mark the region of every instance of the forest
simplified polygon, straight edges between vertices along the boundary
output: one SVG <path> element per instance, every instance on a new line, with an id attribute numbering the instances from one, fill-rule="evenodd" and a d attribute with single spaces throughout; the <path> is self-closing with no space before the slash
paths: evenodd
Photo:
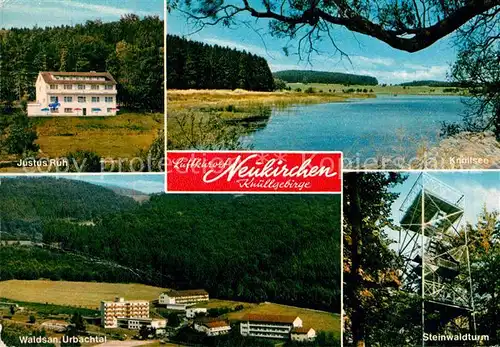
<path id="1" fill-rule="evenodd" d="M 174 35 L 167 35 L 167 86 L 171 89 L 242 89 L 254 91 L 274 91 L 274 80 L 267 62 L 264 58 L 244 51 L 193 41 Z"/>
<path id="2" fill-rule="evenodd" d="M 321 71 L 305 70 L 284 70 L 273 73 L 273 75 L 277 78 L 289 83 L 317 83 L 332 84 L 355 85 L 378 85 L 378 81 L 375 77 L 334 72 Z"/>
<path id="3" fill-rule="evenodd" d="M 461 224 L 456 232 L 448 232 L 446 236 L 452 244 L 461 245 L 467 231 L 468 258 L 470 259 L 471 283 L 464 281 L 462 290 L 455 286 L 453 290 L 445 288 L 446 292 L 471 291 L 475 309 L 474 318 L 475 332 L 472 327 L 470 314 L 436 307 L 429 303 L 435 299 L 427 297 L 423 306 L 420 292 L 405 285 L 413 280 L 412 274 L 403 275 L 408 262 L 407 257 L 397 251 L 395 236 L 388 236 L 390 232 L 401 230 L 390 210 L 400 194 L 396 188 L 408 179 L 408 174 L 390 172 L 378 173 L 359 173 L 345 174 L 344 183 L 344 305 L 345 315 L 344 346 L 357 346 L 412 347 L 422 345 L 422 307 L 424 307 L 425 332 L 450 336 L 469 333 L 489 336 L 488 346 L 500 343 L 500 304 L 499 300 L 500 286 L 498 271 L 500 264 L 500 210 L 487 210 L 485 204 L 475 219 Z M 468 342 L 440 342 L 438 346 L 477 346 Z M 459 268 L 459 278 L 467 277 L 468 265 L 462 264 Z"/>
<path id="4" fill-rule="evenodd" d="M 141 283 L 180 289 L 203 287 L 214 297 L 254 302 L 268 301 L 336 312 L 340 312 L 340 200 L 338 196 L 315 195 L 176 195 L 168 194 L 152 195 L 148 202 L 134 204 L 105 188 L 86 184 L 79 187 L 76 200 L 71 182 L 45 178 L 57 195 L 41 188 L 43 181 L 26 179 L 2 180 L 2 219 L 12 226 L 21 223 L 42 230 L 44 244 L 57 244 L 60 251 L 90 259 L 98 259 L 141 271 L 141 278 L 137 280 Z M 61 256 L 61 264 L 52 263 L 59 278 L 76 280 L 82 261 Z M 15 276 L 34 277 L 38 274 L 51 278 L 46 269 L 33 272 L 29 266 L 17 265 L 18 269 L 9 269 Z M 90 268 L 80 280 L 115 281 L 114 271 L 107 280 Z M 86 219 L 90 217 L 93 223 L 77 223 L 67 217 Z M 49 257 L 43 253 L 33 253 L 38 257 Z M 22 257 L 14 265 L 24 262 Z"/>
<path id="5" fill-rule="evenodd" d="M 398 85 L 405 86 L 421 86 L 440 87 L 458 87 L 460 83 L 454 82 L 443 81 L 431 80 L 414 80 L 414 81 L 402 83 Z"/>
<path id="6" fill-rule="evenodd" d="M 2 177 L 0 184 L 0 217 L 2 236 L 2 240 L 10 239 L 40 241 L 42 237 L 43 223 L 55 219 L 66 219 L 70 221 L 92 221 L 107 213 L 117 212 L 121 210 L 134 208 L 137 204 L 132 198 L 118 195 L 112 191 L 92 184 L 74 180 L 39 177 L 26 177 L 8 178 Z"/>
<path id="7" fill-rule="evenodd" d="M 163 110 L 164 101 L 163 34 L 164 23 L 158 16 L 141 18 L 133 13 L 122 17 L 120 21 L 103 23 L 99 19 L 72 26 L 0 29 L 0 76 L 1 80 L 0 87 L 1 102 L 5 108 L 11 106 L 13 102 L 20 100 L 35 100 L 35 82 L 39 71 L 109 71 L 118 83 L 117 102 L 123 107 L 130 109 L 153 111 Z"/>

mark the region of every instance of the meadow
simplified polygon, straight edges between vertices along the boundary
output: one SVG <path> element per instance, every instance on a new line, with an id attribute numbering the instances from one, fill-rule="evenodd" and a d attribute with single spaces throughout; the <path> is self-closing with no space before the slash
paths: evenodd
<path id="1" fill-rule="evenodd" d="M 157 299 L 162 292 L 167 289 L 139 284 L 126 284 L 108 283 L 86 282 L 53 281 L 43 280 L 10 280 L 0 282 L 0 297 L 18 301 L 66 306 L 80 307 L 92 309 L 98 309 L 99 305 L 102 300 L 114 300 L 115 297 L 124 297 L 125 299 L 134 300 L 142 299 L 151 301 Z"/>
<path id="2" fill-rule="evenodd" d="M 124 113 L 113 117 L 47 117 L 31 118 L 37 130 L 38 136 L 36 143 L 40 145 L 40 154 L 51 158 L 64 156 L 68 153 L 81 149 L 97 152 L 101 157 L 122 158 L 129 158 L 135 156 L 139 150 L 146 149 L 151 145 L 159 130 L 163 128 L 164 115 L 160 113 L 147 114 L 135 113 Z"/>

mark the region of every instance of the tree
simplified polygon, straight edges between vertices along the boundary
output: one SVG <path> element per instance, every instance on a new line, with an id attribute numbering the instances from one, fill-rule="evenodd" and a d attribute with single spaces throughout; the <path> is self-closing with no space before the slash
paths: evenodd
<path id="1" fill-rule="evenodd" d="M 28 118 L 25 114 L 20 113 L 15 116 L 13 124 L 11 124 L 8 130 L 8 135 L 5 141 L 4 145 L 6 149 L 9 154 L 25 154 L 31 152 L 35 152 L 39 150 L 39 146 L 35 142 L 38 137 L 36 130 L 32 127 Z"/>
<path id="2" fill-rule="evenodd" d="M 458 35 L 459 51 L 457 60 L 453 65 L 450 77 L 461 86 L 467 88 L 471 97 L 463 101 L 469 106 L 464 118 L 464 123 L 460 129 L 474 132 L 490 130 L 494 131 L 496 137 L 500 142 L 500 51 L 499 38 L 500 17 L 497 10 L 489 12 L 479 17 L 460 31 Z"/>
<path id="3" fill-rule="evenodd" d="M 344 182 L 344 290 L 345 308 L 347 320 L 346 327 L 346 343 L 352 341 L 352 345 L 359 347 L 364 347 L 365 343 L 374 342 L 382 343 L 381 336 L 374 337 L 379 330 L 388 331 L 396 327 L 379 326 L 383 321 L 377 323 L 379 317 L 395 314 L 387 309 L 390 305 L 393 290 L 399 288 L 401 284 L 397 271 L 400 265 L 399 260 L 394 251 L 388 247 L 391 243 L 386 234 L 386 229 L 398 229 L 391 218 L 391 206 L 399 195 L 389 191 L 389 188 L 403 182 L 407 178 L 397 173 L 350 173 L 345 175 Z M 402 346 L 401 342 L 394 341 L 395 346 Z M 391 346 L 388 341 L 384 341 L 384 346 Z"/>
<path id="4" fill-rule="evenodd" d="M 36 319 L 34 315 L 30 315 L 29 318 L 29 323 L 34 324 L 36 321 Z"/>
<path id="5" fill-rule="evenodd" d="M 144 340 L 148 339 L 151 337 L 155 336 L 155 329 L 151 327 L 148 327 L 144 325 L 141 325 L 139 332 L 139 337 Z"/>
<path id="6" fill-rule="evenodd" d="M 70 321 L 74 326 L 76 330 L 77 331 L 84 332 L 86 329 L 86 327 L 82 317 L 80 313 L 79 312 L 75 312 L 72 317 Z"/>
<path id="7" fill-rule="evenodd" d="M 13 315 L 14 315 L 16 311 L 16 307 L 13 305 L 11 305 L 9 309 L 10 309 L 10 314 Z"/>
<path id="8" fill-rule="evenodd" d="M 314 43 L 324 37 L 330 40 L 337 50 L 331 31 L 335 27 L 343 27 L 351 31 L 370 36 L 386 43 L 396 49 L 409 52 L 415 52 L 426 48 L 459 28 L 477 16 L 492 9 L 500 11 L 497 0 L 480 0 L 438 1 L 432 0 L 408 1 L 339 0 L 324 1 L 314 0 L 295 0 L 286 2 L 267 0 L 258 5 L 247 0 L 240 0 L 230 3 L 222 1 L 202 0 L 195 2 L 184 0 L 172 0 L 169 4 L 169 11 L 177 9 L 187 14 L 197 30 L 201 30 L 207 25 L 223 24 L 228 27 L 235 23 L 238 16 L 246 14 L 258 19 L 270 19 L 269 28 L 271 34 L 280 37 L 299 38 L 299 55 L 304 46 L 307 53 L 315 52 Z"/>
<path id="9" fill-rule="evenodd" d="M 180 322 L 180 320 L 177 313 L 173 312 L 172 312 L 168 315 L 167 320 L 167 325 L 171 327 L 175 327 L 179 326 Z"/>

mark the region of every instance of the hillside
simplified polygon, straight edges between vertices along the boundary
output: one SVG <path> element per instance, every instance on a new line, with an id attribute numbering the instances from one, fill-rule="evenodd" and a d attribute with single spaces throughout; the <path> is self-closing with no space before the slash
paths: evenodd
<path id="1" fill-rule="evenodd" d="M 378 85 L 378 80 L 374 77 L 362 75 L 349 74 L 336 72 L 319 71 L 309 70 L 284 70 L 273 73 L 274 77 L 281 79 L 289 83 L 316 83 L 335 84 L 358 85 Z"/>
<path id="2" fill-rule="evenodd" d="M 458 85 L 457 83 L 453 82 L 444 81 L 430 80 L 416 80 L 416 81 L 401 83 L 400 86 L 419 86 L 440 87 L 457 87 Z"/>
<path id="3" fill-rule="evenodd" d="M 122 269 L 108 270 L 109 280 L 100 276 L 94 266 L 83 272 L 80 268 L 88 261 L 98 264 L 115 264 L 139 270 L 141 283 L 170 288 L 205 288 L 216 298 L 255 302 L 270 301 L 283 304 L 340 312 L 340 196 L 314 195 L 182 195 L 162 194 L 152 195 L 149 201 L 138 204 L 105 188 L 76 182 L 51 178 L 23 178 L 14 183 L 2 184 L 2 211 L 11 210 L 8 214 L 13 220 L 34 224 L 29 218 L 35 219 L 37 231 L 43 231 L 43 242 L 50 244 L 56 243 L 63 249 L 78 256 L 74 259 L 27 250 L 9 265 L 10 278 L 36 279 L 38 275 L 53 279 L 113 282 Z M 92 216 L 98 216 L 93 223 L 77 223 L 69 218 L 87 219 Z M 50 190 L 51 185 L 55 187 L 55 193 Z"/>
<path id="4" fill-rule="evenodd" d="M 6 298 L 19 301 L 46 303 L 58 305 L 84 307 L 94 309 L 98 309 L 101 300 L 114 300 L 115 297 L 122 297 L 132 300 L 154 300 L 167 289 L 137 284 L 119 284 L 87 282 L 47 281 L 48 280 L 26 281 L 13 280 L 0 282 L 0 298 Z"/>
<path id="5" fill-rule="evenodd" d="M 247 52 L 216 45 L 210 45 L 200 42 L 190 40 L 174 35 L 167 35 L 167 84 L 169 89 L 242 89 L 256 91 L 272 91 L 274 87 L 274 80 L 267 62 L 264 58 Z"/>
<path id="6" fill-rule="evenodd" d="M 29 239 L 40 239 L 43 225 L 45 221 L 65 219 L 76 221 L 86 221 L 95 219 L 106 214 L 134 208 L 136 204 L 132 198 L 119 195 L 109 189 L 96 185 L 80 181 L 64 179 L 59 179 L 44 177 L 18 177 L 14 178 L 1 178 L 0 187 L 0 207 L 2 227 L 2 232 Z M 1 236 L 5 239 L 6 235 Z"/>
<path id="7" fill-rule="evenodd" d="M 155 283 L 163 287 L 188 288 L 204 287 L 216 297 L 253 302 L 272 301 L 279 303 L 336 311 L 340 310 L 340 202 L 338 196 L 286 195 L 275 196 L 271 195 L 234 197 L 230 195 L 152 195 L 150 202 L 143 204 L 132 212 L 128 211 L 105 216 L 94 228 L 61 222 L 46 224 L 43 237 L 46 243 L 60 242 L 64 248 L 86 252 L 94 256 L 115 261 L 123 265 L 147 270 L 156 274 Z"/>

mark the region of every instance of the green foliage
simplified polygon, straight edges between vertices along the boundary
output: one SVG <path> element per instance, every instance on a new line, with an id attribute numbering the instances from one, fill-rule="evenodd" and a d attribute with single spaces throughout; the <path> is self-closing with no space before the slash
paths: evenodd
<path id="1" fill-rule="evenodd" d="M 37 315 L 41 317 L 48 317 L 59 314 L 70 315 L 74 314 L 76 310 L 82 315 L 95 316 L 100 312 L 95 310 L 84 308 L 78 308 L 67 306 L 63 306 L 59 305 L 28 302 L 19 301 L 0 297 L 1 301 L 13 302 L 23 307 L 28 310 L 32 311 L 36 311 Z"/>
<path id="2" fill-rule="evenodd" d="M 312 94 L 316 92 L 315 88 L 311 87 L 309 87 L 303 92 L 310 94 Z"/>
<path id="3" fill-rule="evenodd" d="M 444 138 L 453 136 L 458 134 L 463 131 L 463 127 L 461 124 L 457 123 L 451 123 L 443 121 L 441 124 L 441 128 L 439 136 Z"/>
<path id="4" fill-rule="evenodd" d="M 266 91 L 271 91 L 275 89 L 275 82 L 267 62 L 264 58 L 242 51 L 216 45 L 212 46 L 204 43 L 189 40 L 173 35 L 167 35 L 167 82 L 168 88 L 185 89 L 235 89 L 239 88 L 247 90 Z"/>
<path id="5" fill-rule="evenodd" d="M 48 177 L 28 178 L 18 177 L 16 178 L 2 178 L 0 188 L 0 211 L 2 211 L 2 231 L 11 233 L 16 236 L 25 236 L 29 239 L 41 239 L 42 225 L 45 224 L 46 237 L 50 236 L 51 224 L 55 227 L 65 227 L 72 224 L 76 229 L 85 227 L 77 225 L 79 221 L 87 221 L 96 219 L 105 214 L 123 209 L 131 209 L 138 205 L 134 200 L 128 197 L 118 195 L 111 190 L 96 185 L 74 180 L 46 178 Z M 62 219 L 75 222 L 58 225 Z"/>
<path id="6" fill-rule="evenodd" d="M 274 77 L 289 83 L 304 83 L 305 80 L 308 83 L 343 84 L 370 85 L 378 85 L 378 81 L 375 77 L 334 72 L 303 70 L 284 70 L 273 73 Z"/>
<path id="7" fill-rule="evenodd" d="M 36 317 L 34 315 L 30 315 L 29 317 L 29 321 L 28 322 L 32 324 L 34 324 L 36 321 Z"/>
<path id="8" fill-rule="evenodd" d="M 168 314 L 167 319 L 167 325 L 171 327 L 178 327 L 181 322 L 179 318 L 178 313 L 174 312 L 172 312 Z"/>
<path id="9" fill-rule="evenodd" d="M 14 100 L 19 100 L 27 94 L 30 100 L 35 100 L 35 82 L 39 71 L 109 71 L 117 81 L 118 94 L 117 99 L 118 103 L 129 108 L 149 110 L 163 110 L 164 106 L 163 41 L 164 23 L 156 16 L 147 16 L 141 19 L 135 15 L 124 15 L 120 21 L 103 23 L 99 20 L 91 21 L 73 26 L 22 28 L 14 28 L 1 31 L 1 50 L 0 73 L 2 82 L 0 86 L 1 101 L 12 104 Z"/>
<path id="10" fill-rule="evenodd" d="M 440 87 L 450 87 L 457 86 L 459 85 L 455 82 L 441 81 L 431 80 L 415 80 L 411 82 L 407 82 L 399 84 L 401 86 L 408 86 L 406 87 L 415 86 L 419 86 Z"/>
<path id="11" fill-rule="evenodd" d="M 6 324 L 6 321 L 0 323 L 4 324 L 3 325 L 3 329 L 1 337 L 6 346 L 19 346 L 20 342 L 19 338 L 22 337 L 34 336 L 35 337 L 46 337 L 47 333 L 43 330 L 31 330 L 26 327 L 19 324 Z M 55 345 L 50 343 L 35 343 L 33 344 L 22 344 L 22 346 L 31 347 L 55 347 Z"/>
<path id="12" fill-rule="evenodd" d="M 8 154 L 27 154 L 30 152 L 35 152 L 39 150 L 39 146 L 34 142 L 38 137 L 36 131 L 32 126 L 26 114 L 19 113 L 14 116 L 13 120 L 7 131 L 8 131 L 8 135 L 3 144 Z"/>
<path id="13" fill-rule="evenodd" d="M 69 163 L 68 172 L 102 172 L 101 157 L 96 153 L 92 151 L 88 150 L 76 150 L 78 151 L 67 153 L 66 157 Z"/>
<path id="14" fill-rule="evenodd" d="M 155 332 L 156 333 L 154 328 L 145 326 L 146 325 L 141 325 L 139 332 L 139 338 L 145 340 L 155 336 Z"/>
<path id="15" fill-rule="evenodd" d="M 71 318 L 70 322 L 74 325 L 75 329 L 80 332 L 84 332 L 86 329 L 86 327 L 81 314 L 77 311 L 78 312 L 75 312 Z"/>
<path id="16" fill-rule="evenodd" d="M 282 90 L 287 89 L 287 85 L 286 82 L 281 79 L 277 78 L 274 78 L 274 89 L 277 90 Z"/>

